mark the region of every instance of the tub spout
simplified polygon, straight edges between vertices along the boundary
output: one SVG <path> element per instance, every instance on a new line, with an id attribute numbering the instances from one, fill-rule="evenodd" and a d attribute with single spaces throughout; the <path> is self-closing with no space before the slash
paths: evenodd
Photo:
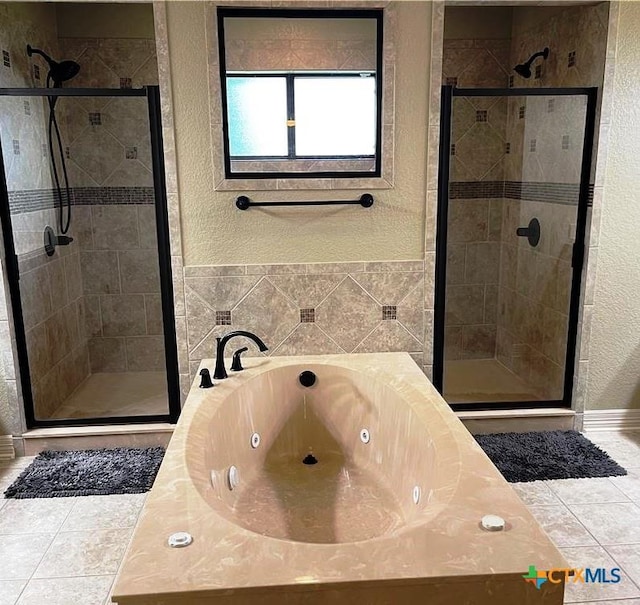
<path id="1" fill-rule="evenodd" d="M 243 336 L 253 341 L 258 347 L 261 352 L 267 351 L 269 349 L 260 338 L 254 334 L 247 331 L 237 330 L 217 338 L 216 363 L 214 373 L 214 378 L 220 380 L 228 377 L 224 362 L 224 350 L 228 341 L 237 336 Z"/>

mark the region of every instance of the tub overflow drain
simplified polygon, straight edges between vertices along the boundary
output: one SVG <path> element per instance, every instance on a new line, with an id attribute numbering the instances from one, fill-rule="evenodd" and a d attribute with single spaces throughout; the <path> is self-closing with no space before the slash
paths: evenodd
<path id="1" fill-rule="evenodd" d="M 193 537 L 187 532 L 177 532 L 170 535 L 168 539 L 168 545 L 173 548 L 182 548 L 190 545 L 193 541 Z"/>

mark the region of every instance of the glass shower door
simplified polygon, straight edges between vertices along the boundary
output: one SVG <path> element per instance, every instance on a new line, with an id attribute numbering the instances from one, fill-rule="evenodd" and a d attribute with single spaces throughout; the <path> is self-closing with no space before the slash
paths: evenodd
<path id="1" fill-rule="evenodd" d="M 446 275 L 440 294 L 442 305 L 439 329 L 442 343 L 440 361 L 433 361 L 436 372 L 441 369 L 441 390 L 446 400 L 461 407 L 488 406 L 567 404 L 570 397 L 576 327 L 578 282 L 581 259 L 573 254 L 582 250 L 588 188 L 590 148 L 585 156 L 585 136 L 588 132 L 588 88 L 572 93 L 565 91 L 501 91 L 493 97 L 491 91 L 453 90 L 450 108 L 449 172 L 445 200 L 440 189 L 440 230 L 447 229 L 440 241 L 438 276 Z"/>
<path id="2" fill-rule="evenodd" d="M 146 90 L 72 92 L 69 88 L 64 95 L 50 98 L 33 90 L 33 94 L 0 94 L 0 131 L 7 197 L 2 224 L 15 262 L 11 292 L 18 294 L 13 312 L 21 315 L 22 330 L 16 321 L 17 340 L 23 336 L 21 371 L 26 414 L 31 426 L 164 421 L 177 417 L 179 407 L 176 379 L 169 370 L 172 355 L 167 356 L 167 348 L 176 344 L 165 342 L 167 328 L 174 316 L 166 317 L 161 279 L 163 252 L 158 243 L 158 203 L 166 214 L 165 201 L 156 186 L 149 104 Z M 52 104 L 56 120 L 52 123 Z"/>

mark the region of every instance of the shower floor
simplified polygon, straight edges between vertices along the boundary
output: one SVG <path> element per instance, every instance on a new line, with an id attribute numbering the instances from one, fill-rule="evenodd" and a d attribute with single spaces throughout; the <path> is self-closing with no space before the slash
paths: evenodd
<path id="1" fill-rule="evenodd" d="M 123 372 L 121 373 L 95 373 L 88 377 L 56 411 L 52 418 L 85 418 L 168 414 L 168 402 L 166 376 L 164 372 Z"/>
<path id="2" fill-rule="evenodd" d="M 458 360 L 445 362 L 444 377 L 444 392 L 443 396 L 448 403 L 505 402 L 540 400 L 541 398 L 536 392 L 534 388 L 526 383 L 497 360 L 493 359 L 481 360 Z"/>

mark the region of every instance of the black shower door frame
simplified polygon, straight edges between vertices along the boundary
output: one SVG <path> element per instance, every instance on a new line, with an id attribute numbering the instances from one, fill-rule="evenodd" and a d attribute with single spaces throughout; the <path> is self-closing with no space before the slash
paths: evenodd
<path id="1" fill-rule="evenodd" d="M 180 414 L 180 393 L 170 246 L 167 198 L 163 146 L 160 95 L 158 86 L 148 86 L 139 89 L 77 88 L 0 88 L 0 96 L 59 97 L 145 97 L 147 101 L 150 135 L 159 267 L 168 402 L 169 414 L 62 419 L 37 419 L 35 414 L 19 280 L 20 276 L 18 261 L 15 249 L 4 160 L 0 145 L 0 224 L 3 232 L 5 265 L 11 305 L 19 378 L 27 429 L 67 426 L 112 425 L 166 422 L 176 423 Z"/>
<path id="2" fill-rule="evenodd" d="M 572 255 L 572 273 L 563 395 L 561 400 L 461 403 L 451 403 L 450 407 L 455 411 L 485 411 L 532 408 L 571 408 L 576 359 L 576 352 L 582 273 L 584 263 L 587 214 L 591 190 L 590 179 L 592 164 L 598 87 L 558 88 L 515 88 L 497 89 L 485 88 L 471 89 L 443 86 L 441 90 L 441 108 L 436 246 L 433 350 L 433 383 L 439 393 L 443 395 L 446 288 L 446 269 L 450 168 L 450 152 L 454 97 L 583 96 L 587 100 L 576 224 L 576 232 Z"/>

